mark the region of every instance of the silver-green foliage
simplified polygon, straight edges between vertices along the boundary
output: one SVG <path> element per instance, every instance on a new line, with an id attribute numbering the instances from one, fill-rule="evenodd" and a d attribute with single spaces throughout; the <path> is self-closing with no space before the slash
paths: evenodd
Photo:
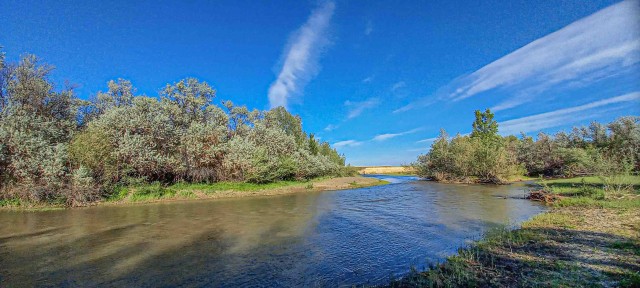
<path id="1" fill-rule="evenodd" d="M 16 65 L 3 67 L 2 94 L 3 94 L 0 115 L 0 139 L 2 154 L 2 178 L 3 182 L 11 181 L 30 186 L 37 186 L 46 187 L 46 191 L 58 189 L 65 184 L 69 173 L 67 146 L 75 131 L 76 103 L 70 90 L 59 92 L 54 91 L 52 84 L 46 79 L 52 68 L 39 64 L 35 56 L 26 56 Z"/>
<path id="2" fill-rule="evenodd" d="M 552 136 L 542 133 L 538 134 L 537 139 L 524 135 L 519 139 L 514 136 L 502 137 L 498 135 L 498 125 L 493 119 L 493 115 L 488 109 L 485 113 L 476 110 L 476 120 L 473 125 L 474 132 L 469 136 L 456 136 L 451 139 L 443 130 L 437 140 L 435 140 L 427 154 L 421 155 L 413 165 L 421 176 L 443 181 L 465 181 L 500 182 L 513 176 L 526 174 L 530 176 L 564 176 L 625 174 L 640 170 L 640 117 L 630 116 L 620 118 L 606 125 L 595 122 L 586 127 L 574 127 L 571 133 L 559 132 Z"/>
<path id="3" fill-rule="evenodd" d="M 522 173 L 521 169 L 515 158 L 515 152 L 506 145 L 506 140 L 499 138 L 493 139 L 489 142 L 477 137 L 456 135 L 451 140 L 443 129 L 438 139 L 434 141 L 429 152 L 419 156 L 417 161 L 413 165 L 420 176 L 440 181 L 465 182 L 469 181 L 492 182 L 502 182 L 515 175 Z"/>
<path id="4" fill-rule="evenodd" d="M 326 143 L 322 143 L 303 132 L 301 119 L 291 114 L 281 107 L 268 111 L 250 110 L 226 100 L 221 107 L 214 104 L 216 91 L 205 82 L 190 78 L 165 86 L 157 97 L 138 96 L 131 82 L 121 79 L 108 82 L 107 92 L 99 92 L 89 102 L 76 99 L 72 90 L 55 91 L 47 77 L 52 69 L 48 66 L 39 64 L 35 56 L 27 56 L 15 65 L 7 65 L 0 53 L 0 173 L 1 197 L 7 197 L 10 190 L 39 191 L 28 200 L 65 199 L 69 205 L 96 200 L 97 189 L 134 183 L 158 181 L 168 183 L 179 181 L 204 182 L 227 181 L 248 181 L 260 183 L 282 180 L 303 179 L 337 173 L 344 165 L 344 158 Z"/>

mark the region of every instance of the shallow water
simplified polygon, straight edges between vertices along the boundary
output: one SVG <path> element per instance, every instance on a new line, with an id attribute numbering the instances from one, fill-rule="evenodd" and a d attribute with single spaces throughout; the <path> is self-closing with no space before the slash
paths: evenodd
<path id="1" fill-rule="evenodd" d="M 40 212 L 0 212 L 0 287 L 33 286 L 75 287 L 80 286 L 156 287 L 160 286 L 253 287 L 350 286 L 354 284 L 383 284 L 408 272 L 412 266 L 420 269 L 449 255 L 493 226 L 518 223 L 542 211 L 544 207 L 523 199 L 523 185 L 494 186 L 438 184 L 404 176 L 376 176 L 394 184 L 358 189 L 266 197 L 189 201 L 168 203 L 88 208 Z"/>

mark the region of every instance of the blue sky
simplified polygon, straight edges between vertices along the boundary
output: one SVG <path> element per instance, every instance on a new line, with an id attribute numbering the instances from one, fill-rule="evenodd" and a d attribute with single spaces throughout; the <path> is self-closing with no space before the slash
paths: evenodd
<path id="1" fill-rule="evenodd" d="M 23 53 L 33 53 L 57 68 L 51 78 L 61 87 L 67 82 L 78 84 L 77 95 L 85 99 L 105 88 L 108 80 L 122 78 L 131 80 L 140 94 L 155 95 L 164 84 L 195 76 L 217 88 L 218 98 L 260 109 L 281 105 L 302 117 L 305 130 L 335 145 L 352 165 L 396 165 L 413 161 L 418 154 L 425 153 L 441 127 L 451 134 L 470 132 L 474 109 L 493 108 L 503 134 L 553 132 L 595 121 L 607 122 L 624 115 L 640 115 L 640 1 L 557 0 L 548 1 L 205 1 L 29 1 L 0 0 L 0 42 L 9 60 L 16 61 Z"/>

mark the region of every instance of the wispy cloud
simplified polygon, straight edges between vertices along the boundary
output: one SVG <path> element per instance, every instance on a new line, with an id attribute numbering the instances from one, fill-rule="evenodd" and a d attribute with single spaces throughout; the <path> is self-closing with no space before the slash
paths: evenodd
<path id="1" fill-rule="evenodd" d="M 381 134 L 375 136 L 372 140 L 375 141 L 383 141 L 397 137 L 405 135 L 414 133 L 419 131 L 423 129 L 420 128 L 415 128 L 417 129 L 414 129 L 402 132 L 397 133 L 393 133 Z"/>
<path id="2" fill-rule="evenodd" d="M 363 101 L 352 101 L 348 100 L 344 102 L 344 104 L 348 110 L 346 118 L 342 120 L 339 124 L 330 124 L 325 127 L 323 131 L 330 132 L 338 128 L 345 122 L 349 120 L 357 117 L 361 115 L 365 110 L 370 109 L 375 107 L 380 104 L 380 99 L 376 97 L 372 97 Z"/>
<path id="3" fill-rule="evenodd" d="M 570 123 L 575 123 L 582 120 L 593 118 L 598 111 L 591 113 L 585 113 L 585 111 L 621 103 L 636 102 L 635 105 L 640 105 L 640 92 L 633 92 L 626 94 L 611 98 L 596 101 L 582 105 L 553 111 L 530 116 L 504 121 L 499 123 L 499 130 L 501 134 L 505 135 L 538 131 L 545 129 L 559 126 Z"/>
<path id="4" fill-rule="evenodd" d="M 375 107 L 380 104 L 380 99 L 378 98 L 369 98 L 368 100 L 356 102 L 354 101 L 350 101 L 348 100 L 343 104 L 349 108 L 348 116 L 347 114 L 347 119 L 352 119 L 359 116 L 361 113 L 368 109 L 374 108 Z"/>
<path id="5" fill-rule="evenodd" d="M 338 126 L 340 125 L 336 125 L 331 124 L 327 125 L 324 129 L 324 131 L 325 131 L 329 132 L 334 130 L 340 127 Z"/>
<path id="6" fill-rule="evenodd" d="M 368 83 L 372 82 L 372 81 L 374 78 L 374 76 L 369 76 L 365 78 L 362 81 L 362 83 Z"/>
<path id="7" fill-rule="evenodd" d="M 396 113 L 400 113 L 412 110 L 417 108 L 424 107 L 428 106 L 438 101 L 436 98 L 430 97 L 424 97 L 424 98 L 414 101 L 393 111 L 394 115 Z"/>
<path id="8" fill-rule="evenodd" d="M 551 88 L 560 87 L 570 87 L 579 81 L 583 86 L 616 73 L 630 69 L 640 62 L 640 22 L 637 15 L 640 15 L 640 0 L 628 0 L 613 5 L 575 22 L 555 32 L 538 39 L 468 75 L 460 77 L 428 98 L 419 100 L 393 112 L 401 112 L 432 104 L 434 99 L 457 101 L 496 89 L 506 89 L 513 92 L 514 97 L 507 99 L 493 107 L 494 111 L 509 109 L 530 101 Z"/>
<path id="9" fill-rule="evenodd" d="M 369 20 L 368 22 L 367 20 L 366 26 L 364 32 L 365 35 L 368 36 L 373 32 L 373 24 L 371 20 Z"/>
<path id="10" fill-rule="evenodd" d="M 322 50 L 328 43 L 325 35 L 335 9 L 335 2 L 328 1 L 323 4 L 312 12 L 306 23 L 297 30 L 293 35 L 284 55 L 284 59 L 282 67 L 277 78 L 270 86 L 268 95 L 271 108 L 281 106 L 287 107 L 288 102 L 291 97 L 301 94 L 304 87 L 315 75 L 318 70 L 317 58 Z"/>
<path id="11" fill-rule="evenodd" d="M 434 137 L 430 138 L 424 139 L 417 141 L 415 142 L 417 143 L 426 143 L 436 141 L 434 140 L 438 139 L 437 137 Z"/>
<path id="12" fill-rule="evenodd" d="M 354 140 L 346 140 L 344 141 L 340 141 L 333 144 L 332 146 L 336 148 L 349 147 L 353 147 L 358 146 L 362 144 L 362 142 Z"/>
<path id="13" fill-rule="evenodd" d="M 337 148 L 348 147 L 355 147 L 367 143 L 375 142 L 379 142 L 391 139 L 397 137 L 414 133 L 423 130 L 423 128 L 416 128 L 407 131 L 395 133 L 379 134 L 375 136 L 369 140 L 364 140 L 360 141 L 351 139 L 351 140 L 340 141 L 333 144 L 333 146 Z"/>

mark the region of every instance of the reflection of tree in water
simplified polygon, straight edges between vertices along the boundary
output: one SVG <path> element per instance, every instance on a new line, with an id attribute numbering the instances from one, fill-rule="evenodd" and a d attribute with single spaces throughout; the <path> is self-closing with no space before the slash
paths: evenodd
<path id="1" fill-rule="evenodd" d="M 232 275 L 218 275 L 216 271 L 235 271 L 242 273 L 252 267 L 242 267 L 251 255 L 276 254 L 280 248 L 295 245 L 313 216 L 317 193 L 307 193 L 303 195 L 279 197 L 174 203 L 119 207 L 104 207 L 36 213 L 6 213 L 2 215 L 3 224 L 0 228 L 0 279 L 1 286 L 65 285 L 80 286 L 105 284 L 114 285 L 130 283 L 146 284 L 155 283 L 183 283 L 187 281 L 206 281 L 206 275 L 233 279 Z M 272 252 L 259 254 L 251 251 L 271 246 Z M 256 264 L 261 260 L 255 259 Z"/>

